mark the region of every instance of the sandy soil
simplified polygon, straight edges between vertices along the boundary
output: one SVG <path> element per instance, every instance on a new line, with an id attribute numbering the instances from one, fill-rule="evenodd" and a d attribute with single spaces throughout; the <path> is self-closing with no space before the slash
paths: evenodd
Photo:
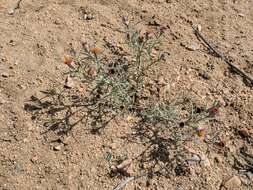
<path id="1" fill-rule="evenodd" d="M 220 100 L 225 104 L 218 119 L 215 123 L 206 123 L 210 137 L 216 137 L 224 142 L 222 148 L 205 143 L 197 138 L 187 145 L 188 151 L 204 155 L 206 163 L 201 163 L 188 166 L 186 171 L 179 173 L 185 168 L 180 165 L 176 165 L 166 173 L 140 178 L 127 185 L 126 189 L 173 189 L 177 190 L 200 189 L 220 189 L 224 181 L 231 176 L 238 176 L 241 183 L 237 186 L 232 184 L 233 189 L 253 189 L 253 160 L 250 172 L 244 164 L 240 169 L 236 166 L 234 157 L 239 157 L 237 152 L 246 148 L 249 154 L 253 155 L 252 141 L 253 137 L 253 102 L 252 87 L 246 86 L 241 77 L 231 72 L 223 61 L 209 54 L 206 48 L 198 40 L 192 31 L 191 24 L 198 24 L 202 26 L 202 33 L 236 64 L 248 74 L 253 76 L 253 0 L 194 0 L 144 0 L 71 0 L 23 0 L 12 16 L 8 13 L 15 4 L 17 0 L 0 0 L 0 149 L 0 189 L 12 190 L 21 189 L 112 189 L 127 177 L 119 175 L 111 177 L 106 156 L 109 151 L 118 162 L 127 158 L 134 158 L 149 146 L 140 137 L 133 142 L 125 138 L 135 132 L 130 121 L 118 119 L 102 131 L 99 135 L 95 135 L 81 125 L 74 128 L 69 136 L 60 136 L 51 131 L 44 134 L 46 129 L 38 122 L 32 121 L 31 114 L 24 111 L 24 106 L 31 96 L 37 94 L 53 85 L 63 86 L 66 77 L 64 73 L 69 69 L 62 64 L 63 56 L 67 54 L 72 47 L 78 51 L 81 47 L 81 42 L 95 43 L 102 46 L 104 38 L 113 43 L 120 45 L 124 43 L 123 34 L 118 31 L 122 28 L 121 17 L 125 16 L 146 24 L 155 20 L 157 23 L 168 26 L 162 48 L 170 54 L 169 58 L 154 71 L 154 78 L 162 77 L 170 87 L 170 93 L 174 96 L 183 93 L 191 97 L 201 106 L 210 106 L 214 100 Z M 136 162 L 133 166 L 131 175 L 135 176 L 148 169 Z M 194 51 L 189 51 L 186 47 L 192 45 L 199 48 Z M 92 18 L 88 20 L 85 12 Z M 161 158 L 159 164 L 165 164 Z"/>

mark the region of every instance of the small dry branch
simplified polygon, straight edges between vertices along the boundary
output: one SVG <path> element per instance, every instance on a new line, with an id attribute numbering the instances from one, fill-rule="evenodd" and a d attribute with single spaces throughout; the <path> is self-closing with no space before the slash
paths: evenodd
<path id="1" fill-rule="evenodd" d="M 113 189 L 116 190 L 121 190 L 130 182 L 138 178 L 139 177 L 129 177 L 127 178 L 123 181 L 115 188 Z"/>
<path id="2" fill-rule="evenodd" d="M 228 64 L 230 68 L 245 79 L 250 83 L 251 83 L 252 86 L 253 84 L 253 78 L 249 76 L 243 71 L 241 70 L 236 66 L 231 63 L 232 62 L 227 59 L 229 58 L 227 58 L 221 53 L 212 46 L 208 41 L 200 32 L 196 26 L 192 26 L 193 29 L 195 34 L 198 38 L 199 39 L 203 41 L 205 45 L 207 45 L 210 50 L 216 55 L 217 55 L 217 57 L 221 58 L 224 62 Z"/>

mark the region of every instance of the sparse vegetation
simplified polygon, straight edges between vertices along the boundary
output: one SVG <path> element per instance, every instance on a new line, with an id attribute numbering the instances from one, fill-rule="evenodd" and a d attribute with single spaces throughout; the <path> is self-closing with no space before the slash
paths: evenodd
<path id="1" fill-rule="evenodd" d="M 61 93 L 57 93 L 55 89 L 45 92 L 50 99 L 43 102 L 33 96 L 33 101 L 36 105 L 27 104 L 25 109 L 37 112 L 33 115 L 40 115 L 45 112 L 52 116 L 51 120 L 44 124 L 50 129 L 55 129 L 59 132 L 67 132 L 79 122 L 81 122 L 86 118 L 93 127 L 93 131 L 97 131 L 105 126 L 114 118 L 119 115 L 126 116 L 131 113 L 141 120 L 141 122 L 149 123 L 155 125 L 159 123 L 163 123 L 167 126 L 178 126 L 180 119 L 178 113 L 178 106 L 172 104 L 172 100 L 162 100 L 162 102 L 154 102 L 153 94 L 146 95 L 148 73 L 152 70 L 152 66 L 156 65 L 165 60 L 166 55 L 165 52 L 157 51 L 161 45 L 164 31 L 166 28 L 161 26 L 157 27 L 148 28 L 144 30 L 137 30 L 133 24 L 124 19 L 123 23 L 125 27 L 126 41 L 128 45 L 128 50 L 127 55 L 116 50 L 115 46 L 110 43 L 111 58 L 104 55 L 102 49 L 97 47 L 90 48 L 85 42 L 82 49 L 79 53 L 72 51 L 72 56 L 65 56 L 64 63 L 68 66 L 70 70 L 67 74 L 73 78 L 78 79 L 79 83 L 81 84 L 82 88 L 79 92 L 74 89 L 64 89 Z M 203 112 L 196 113 L 192 110 L 189 118 L 183 125 L 194 126 L 201 121 L 211 117 L 207 114 L 203 119 Z M 61 119 L 54 119 L 60 115 L 64 117 Z M 76 118 L 76 121 L 70 118 Z"/>
<path id="2" fill-rule="evenodd" d="M 146 171 L 151 175 L 159 173 L 167 167 L 173 167 L 171 161 L 178 163 L 174 171 L 178 175 L 186 175 L 186 165 L 181 159 L 184 155 L 183 146 L 185 142 L 190 141 L 193 135 L 198 135 L 201 139 L 206 140 L 206 130 L 198 125 L 203 121 L 213 119 L 218 115 L 220 104 L 216 103 L 208 110 L 198 108 L 188 99 L 184 97 L 175 97 L 173 99 L 165 97 L 159 100 L 156 94 L 148 93 L 153 88 L 159 89 L 161 86 L 148 86 L 147 81 L 152 67 L 167 59 L 165 52 L 158 51 L 161 45 L 164 31 L 167 28 L 161 27 L 149 28 L 144 31 L 135 29 L 135 26 L 124 19 L 125 32 L 128 49 L 119 51 L 113 44 L 107 42 L 106 46 L 110 51 L 111 56 L 105 55 L 102 48 L 94 47 L 90 47 L 85 42 L 82 49 L 79 53 L 72 51 L 72 55 L 65 57 L 64 62 L 69 68 L 68 76 L 78 80 L 78 84 L 82 88 L 68 87 L 59 93 L 56 89 L 44 92 L 46 95 L 45 99 L 32 98 L 32 103 L 26 104 L 26 110 L 33 112 L 34 119 L 47 118 L 44 124 L 49 130 L 53 130 L 60 134 L 67 134 L 77 123 L 82 123 L 91 128 L 91 133 L 98 133 L 112 121 L 117 117 L 126 118 L 132 116 L 134 119 L 136 133 L 131 137 L 126 137 L 129 139 L 138 137 L 146 140 L 148 147 L 143 153 L 134 159 L 140 163 L 145 163 L 147 158 L 150 158 L 150 165 Z M 114 176 L 119 174 L 130 176 L 124 167 L 114 166 L 121 161 L 113 160 L 112 155 L 109 155 L 110 171 Z M 165 165 L 158 170 L 154 170 L 154 166 L 163 161 Z M 182 110 L 186 110 L 187 113 L 185 117 L 180 116 Z M 172 149 L 177 153 L 171 157 L 169 150 Z M 166 169 L 166 173 L 170 171 Z M 160 101 L 153 101 L 156 99 Z"/>

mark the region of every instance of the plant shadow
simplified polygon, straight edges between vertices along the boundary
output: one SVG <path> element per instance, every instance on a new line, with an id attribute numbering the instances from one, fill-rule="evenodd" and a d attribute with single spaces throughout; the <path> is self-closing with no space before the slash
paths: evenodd
<path id="1" fill-rule="evenodd" d="M 24 109 L 32 115 L 32 120 L 41 121 L 46 130 L 45 133 L 52 131 L 59 135 L 66 135 L 77 125 L 81 123 L 86 126 L 88 125 L 92 127 L 91 130 L 92 134 L 99 133 L 100 129 L 105 128 L 108 124 L 115 116 L 115 114 L 111 114 L 109 110 L 110 105 L 100 104 L 96 103 L 95 97 L 92 101 L 78 95 L 71 95 L 69 89 L 65 89 L 60 92 L 56 92 L 55 90 L 40 91 L 44 96 L 40 98 L 32 96 L 30 100 L 25 104 Z M 82 103 L 88 101 L 91 103 Z"/>

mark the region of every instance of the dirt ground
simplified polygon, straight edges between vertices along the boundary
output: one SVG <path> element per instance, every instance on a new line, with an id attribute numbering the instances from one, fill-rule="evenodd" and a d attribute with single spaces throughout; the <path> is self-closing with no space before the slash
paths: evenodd
<path id="1" fill-rule="evenodd" d="M 171 189 L 175 190 L 220 189 L 253 189 L 253 99 L 252 88 L 244 83 L 242 77 L 232 73 L 221 59 L 209 54 L 206 47 L 201 44 L 193 33 L 191 24 L 199 24 L 202 28 L 201 32 L 221 51 L 231 59 L 241 69 L 253 77 L 253 0 L 183 0 L 92 0 L 23 0 L 12 15 L 9 10 L 16 4 L 17 0 L 0 0 L 0 150 L 0 189 L 10 190 L 23 189 L 113 189 L 127 177 L 121 175 L 111 176 L 106 158 L 108 152 L 112 155 L 114 160 L 123 160 L 127 158 L 134 158 L 147 148 L 148 144 L 140 137 L 136 141 L 126 140 L 126 137 L 135 133 L 130 120 L 119 120 L 113 122 L 99 134 L 93 134 L 80 124 L 74 128 L 69 136 L 60 136 L 51 131 L 44 134 L 46 129 L 38 122 L 32 120 L 31 115 L 24 110 L 24 104 L 33 96 L 53 85 L 63 86 L 66 77 L 64 73 L 69 69 L 62 63 L 64 57 L 72 47 L 77 50 L 81 48 L 81 42 L 87 42 L 102 45 L 104 38 L 113 43 L 119 45 L 123 44 L 122 23 L 122 17 L 126 16 L 144 24 L 155 22 L 167 26 L 163 43 L 163 49 L 170 54 L 168 59 L 154 70 L 153 78 L 162 78 L 168 84 L 171 95 L 175 97 L 181 93 L 186 94 L 203 107 L 210 106 L 216 100 L 220 100 L 224 105 L 216 122 L 206 124 L 210 138 L 215 138 L 220 146 L 204 142 L 195 137 L 183 149 L 189 151 L 189 155 L 202 155 L 204 162 L 193 164 L 189 162 L 186 169 L 181 165 L 176 165 L 165 174 L 161 173 L 139 178 L 128 184 L 124 189 Z M 131 176 L 138 175 L 147 168 L 136 162 L 131 170 Z M 232 182 L 226 179 L 232 176 L 237 179 Z M 247 151 L 247 159 L 240 153 Z M 193 51 L 189 50 L 190 45 L 196 47 Z M 164 164 L 164 160 L 158 159 L 160 165 Z"/>

